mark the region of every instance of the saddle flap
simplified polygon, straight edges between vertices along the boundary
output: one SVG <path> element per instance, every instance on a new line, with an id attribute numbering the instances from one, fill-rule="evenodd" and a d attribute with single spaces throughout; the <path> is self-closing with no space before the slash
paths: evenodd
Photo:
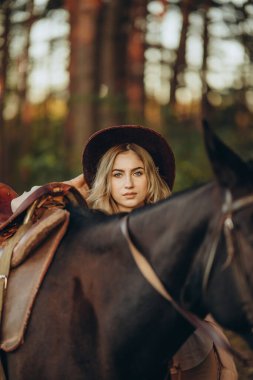
<path id="1" fill-rule="evenodd" d="M 47 209 L 41 218 L 31 226 L 15 247 L 13 251 L 11 262 L 11 268 L 15 267 L 22 263 L 31 253 L 50 233 L 54 229 L 61 223 L 65 220 L 68 213 L 65 209 Z"/>
<path id="2" fill-rule="evenodd" d="M 55 253 L 67 229 L 69 218 L 69 213 L 65 210 L 59 210 L 64 212 L 64 218 L 58 218 L 56 223 L 53 229 L 48 229 L 47 222 L 40 235 L 44 237 L 33 254 L 21 265 L 15 266 L 10 272 L 8 280 L 8 284 L 4 303 L 1 330 L 0 349 L 9 352 L 18 348 L 24 341 L 24 337 L 36 296 L 43 280 L 51 263 Z M 28 244 L 29 249 L 38 243 L 27 237 L 22 244 L 22 249 L 24 252 L 28 241 L 31 241 L 31 245 Z M 19 262 L 19 257 L 14 260 Z M 52 220 L 50 215 L 48 221 Z"/>

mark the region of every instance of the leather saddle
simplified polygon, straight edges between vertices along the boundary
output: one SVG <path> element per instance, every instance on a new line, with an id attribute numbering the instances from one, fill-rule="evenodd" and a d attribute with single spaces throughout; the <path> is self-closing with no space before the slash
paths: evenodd
<path id="1" fill-rule="evenodd" d="M 67 229 L 69 220 L 69 213 L 67 209 L 68 205 L 80 206 L 87 207 L 85 200 L 79 192 L 73 187 L 64 183 L 54 182 L 45 185 L 39 188 L 29 195 L 18 208 L 15 213 L 11 214 L 10 201 L 18 195 L 8 187 L 0 186 L 0 206 L 4 205 L 0 210 L 0 278 L 3 278 L 2 274 L 1 261 L 12 243 L 10 266 L 10 272 L 5 278 L 7 286 L 2 287 L 4 295 L 1 324 L 1 331 L 0 348 L 7 352 L 17 349 L 24 341 L 24 336 L 36 295 L 45 276 L 56 251 Z M 16 239 L 14 244 L 12 244 L 14 239 Z M 20 230 L 22 233 L 20 237 Z"/>
<path id="2" fill-rule="evenodd" d="M 71 186 L 61 182 L 52 182 L 40 187 L 30 194 L 21 204 L 13 214 L 11 210 L 11 200 L 17 197 L 17 193 L 7 185 L 0 183 L 0 235 L 2 238 L 0 242 L 4 240 L 3 237 L 7 235 L 7 231 L 14 226 L 18 226 L 23 221 L 24 214 L 33 203 L 38 201 L 42 204 L 35 206 L 38 209 L 48 208 L 54 206 L 61 207 L 70 203 L 74 205 L 81 205 L 87 208 L 87 205 L 84 199 L 77 189 Z"/>

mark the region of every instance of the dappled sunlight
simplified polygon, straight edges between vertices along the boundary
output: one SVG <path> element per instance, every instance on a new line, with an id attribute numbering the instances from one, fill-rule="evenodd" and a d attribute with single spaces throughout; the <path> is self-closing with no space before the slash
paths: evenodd
<path id="1" fill-rule="evenodd" d="M 208 16 L 211 22 L 208 28 L 210 34 L 208 62 L 205 74 L 209 87 L 215 91 L 223 91 L 234 86 L 238 83 L 242 65 L 246 64 L 245 50 L 241 43 L 234 38 L 228 25 L 226 25 L 223 18 L 229 19 L 236 22 L 235 15 L 231 7 L 226 8 L 224 16 L 221 9 L 213 7 L 209 9 Z M 189 14 L 189 32 L 187 36 L 186 47 L 186 57 L 187 63 L 191 68 L 191 74 L 186 73 L 183 82 L 179 83 L 182 77 L 178 77 L 179 85 L 187 85 L 187 90 L 178 89 L 176 93 L 176 100 L 184 104 L 197 98 L 201 101 L 203 85 L 202 83 L 203 79 L 201 71 L 203 63 L 203 19 L 200 14 Z M 162 22 L 157 15 L 158 3 L 148 8 L 150 14 L 147 20 L 147 31 L 148 41 L 157 40 L 160 34 L 160 50 L 166 49 L 170 52 L 178 48 L 179 44 L 180 31 L 182 26 L 182 16 L 179 10 L 176 6 L 169 6 L 166 12 L 163 13 Z M 159 69 L 156 68 L 156 78 L 153 70 L 152 76 L 146 76 L 145 85 L 149 95 L 153 93 L 154 98 L 159 102 L 162 97 L 157 94 Z M 148 68 L 151 63 L 162 66 L 163 62 L 157 49 L 148 48 L 146 56 L 146 65 Z M 169 83 L 173 77 L 173 71 L 168 78 L 164 78 L 161 82 L 160 89 L 161 93 L 170 92 L 163 87 L 170 87 Z M 222 99 L 218 102 L 216 97 L 216 104 L 221 102 Z M 245 29 L 248 25 L 245 21 Z M 154 36 L 152 39 L 152 31 Z"/>
<path id="2" fill-rule="evenodd" d="M 183 104 L 201 99 L 203 88 L 203 74 L 205 75 L 208 85 L 213 92 L 223 91 L 234 86 L 240 88 L 242 81 L 248 80 L 245 67 L 248 63 L 243 45 L 231 33 L 231 27 L 224 20 L 236 21 L 234 11 L 228 1 L 220 1 L 223 5 L 227 3 L 227 8 L 210 7 L 208 11 L 209 24 L 208 28 L 210 35 L 206 72 L 202 74 L 203 68 L 203 14 L 199 12 L 190 12 L 189 17 L 189 27 L 187 35 L 185 57 L 185 69 L 180 66 L 180 74 L 177 79 L 179 88 L 176 92 L 176 100 Z M 29 52 L 30 68 L 28 76 L 28 98 L 31 103 L 42 103 L 49 94 L 65 92 L 69 85 L 69 46 L 68 39 L 70 31 L 68 12 L 64 9 L 57 9 L 50 13 L 50 17 L 40 19 L 33 23 L 31 28 Z M 156 101 L 162 105 L 170 102 L 171 90 L 171 84 L 174 74 L 173 70 L 177 57 L 176 52 L 179 46 L 183 18 L 178 0 L 167 4 L 161 1 L 150 1 L 147 5 L 146 29 L 145 38 L 147 45 L 145 52 L 145 72 L 144 76 L 145 90 L 148 96 L 153 96 Z M 22 53 L 26 39 L 25 34 L 17 33 L 12 40 L 10 50 L 12 57 L 18 60 Z M 13 16 L 13 21 L 20 22 L 28 17 L 27 12 L 16 12 Z M 245 21 L 235 28 L 245 28 L 248 33 L 252 33 L 252 24 Z M 47 0 L 36 0 L 35 5 L 35 12 L 39 12 L 45 4 Z M 213 105 L 221 103 L 212 94 L 208 97 Z M 6 115 L 14 115 L 15 106 L 9 106 Z M 14 70 L 11 75 L 14 82 L 19 80 Z M 243 4 L 243 0 L 234 0 L 233 3 L 239 6 Z M 247 5 L 246 11 L 253 14 L 252 6 Z M 242 77 L 241 70 L 244 66 L 244 77 Z M 233 25 L 235 35 L 238 33 Z M 18 70 L 22 70 L 21 62 Z M 247 99 L 250 108 L 251 101 Z M 250 100 L 250 95 L 246 98 Z"/>

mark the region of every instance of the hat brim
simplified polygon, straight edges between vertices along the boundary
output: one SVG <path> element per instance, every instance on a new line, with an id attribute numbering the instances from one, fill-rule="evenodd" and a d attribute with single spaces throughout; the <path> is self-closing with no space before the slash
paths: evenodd
<path id="1" fill-rule="evenodd" d="M 88 141 L 83 152 L 83 158 L 82 160 L 84 177 L 89 187 L 91 187 L 95 177 L 99 161 L 106 151 L 116 145 L 119 145 L 127 143 L 134 143 L 142 147 L 147 150 L 153 159 L 155 164 L 159 169 L 159 173 L 172 191 L 175 177 L 175 161 L 173 152 L 169 145 L 161 135 L 155 131 L 138 125 L 122 125 L 103 129 L 93 134 Z"/>

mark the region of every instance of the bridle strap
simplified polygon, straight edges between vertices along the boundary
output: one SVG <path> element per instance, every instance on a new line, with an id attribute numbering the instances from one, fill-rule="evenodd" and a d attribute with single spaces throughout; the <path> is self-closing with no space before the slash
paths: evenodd
<path id="1" fill-rule="evenodd" d="M 237 200 L 233 201 L 231 192 L 227 188 L 225 195 L 225 201 L 222 207 L 222 212 L 219 219 L 217 226 L 214 232 L 213 242 L 211 246 L 204 272 L 202 286 L 203 291 L 206 292 L 211 272 L 214 262 L 218 244 L 220 239 L 220 234 L 223 228 L 227 249 L 228 257 L 224 266 L 225 269 L 231 262 L 233 258 L 234 254 L 234 250 L 233 239 L 231 233 L 234 228 L 232 217 L 233 212 L 237 211 L 253 203 L 253 195 L 246 196 Z"/>
<path id="2" fill-rule="evenodd" d="M 214 261 L 217 250 L 218 245 L 220 238 L 220 231 L 222 227 L 223 222 L 223 218 L 221 217 L 219 220 L 217 228 L 215 231 L 215 235 L 210 250 L 205 267 L 202 284 L 202 288 L 203 292 L 206 292 L 210 276 L 211 271 L 213 266 Z"/>
<path id="3" fill-rule="evenodd" d="M 233 349 L 233 348 L 223 337 L 219 332 L 210 327 L 210 326 L 206 321 L 202 320 L 192 313 L 184 309 L 177 303 L 166 289 L 150 264 L 133 243 L 129 233 L 128 222 L 129 218 L 128 214 L 121 219 L 120 224 L 120 228 L 123 235 L 127 243 L 131 253 L 138 268 L 143 276 L 152 287 L 164 298 L 171 303 L 175 310 L 179 312 L 186 320 L 196 328 L 200 328 L 214 343 L 216 345 L 233 355 L 245 365 L 248 365 L 249 359 L 245 357 L 240 353 Z"/>
<path id="4" fill-rule="evenodd" d="M 253 195 L 250 195 L 234 201 L 230 203 L 225 203 L 222 208 L 222 212 L 225 213 L 229 212 L 233 212 L 245 207 L 253 203 Z M 229 193 L 231 194 L 230 191 Z"/>

